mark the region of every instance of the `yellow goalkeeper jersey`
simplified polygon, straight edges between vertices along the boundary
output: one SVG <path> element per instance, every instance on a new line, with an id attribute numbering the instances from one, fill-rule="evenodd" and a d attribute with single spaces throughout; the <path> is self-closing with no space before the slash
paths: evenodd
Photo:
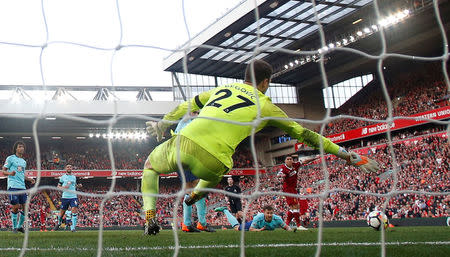
<path id="1" fill-rule="evenodd" d="M 176 121 L 185 115 L 190 104 L 191 111 L 201 110 L 199 116 L 182 129 L 180 134 L 192 140 L 218 159 L 226 166 L 231 169 L 233 166 L 232 156 L 238 144 L 251 134 L 253 126 L 255 126 L 255 133 L 266 126 L 275 126 L 285 131 L 292 137 L 312 147 L 318 149 L 320 145 L 320 138 L 322 138 L 325 152 L 335 154 L 338 152 L 339 146 L 333 143 L 328 139 L 312 131 L 302 127 L 296 122 L 288 119 L 288 116 L 278 107 L 271 102 L 271 99 L 258 90 L 255 90 L 253 86 L 241 83 L 235 83 L 226 85 L 204 92 L 181 104 L 171 112 L 164 116 L 164 120 Z M 259 124 L 257 119 L 258 111 L 257 98 L 256 94 L 258 94 L 259 102 L 260 115 Z"/>

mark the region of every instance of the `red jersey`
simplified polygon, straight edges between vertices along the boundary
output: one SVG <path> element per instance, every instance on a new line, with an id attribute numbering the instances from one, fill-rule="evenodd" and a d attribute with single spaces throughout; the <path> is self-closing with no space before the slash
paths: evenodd
<path id="1" fill-rule="evenodd" d="M 41 222 L 44 222 L 46 219 L 46 211 L 41 209 L 40 210 L 40 218 Z"/>
<path id="2" fill-rule="evenodd" d="M 288 168 L 285 164 L 281 165 L 281 166 L 278 173 L 282 173 L 285 175 L 283 185 L 283 192 L 288 192 L 292 193 L 296 192 L 298 176 L 298 171 L 301 165 L 301 163 L 299 162 L 295 162 L 292 164 L 292 168 Z"/>

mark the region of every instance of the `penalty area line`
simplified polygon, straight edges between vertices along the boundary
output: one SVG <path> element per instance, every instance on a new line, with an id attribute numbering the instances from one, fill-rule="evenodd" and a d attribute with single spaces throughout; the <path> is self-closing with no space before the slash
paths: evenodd
<path id="1" fill-rule="evenodd" d="M 103 251 L 129 251 L 152 250 L 174 250 L 175 246 L 159 246 L 155 247 L 107 247 L 103 248 Z M 316 247 L 320 244 L 316 243 L 304 243 L 296 244 L 260 244 L 246 245 L 245 248 L 263 248 L 300 247 Z M 44 248 L 34 247 L 30 247 L 25 249 L 28 251 L 96 251 L 98 248 L 73 247 L 75 248 L 65 247 L 56 247 Z M 450 241 L 431 241 L 429 242 L 386 242 L 385 245 L 390 246 L 417 245 L 450 245 Z M 330 243 L 322 243 L 321 246 L 381 246 L 381 242 L 332 242 Z M 207 249 L 214 248 L 218 249 L 231 248 L 240 248 L 240 245 L 235 244 L 233 245 L 207 245 L 185 246 L 179 246 L 179 249 Z M 0 248 L 0 251 L 19 251 L 23 249 L 21 248 L 8 247 L 10 248 Z"/>

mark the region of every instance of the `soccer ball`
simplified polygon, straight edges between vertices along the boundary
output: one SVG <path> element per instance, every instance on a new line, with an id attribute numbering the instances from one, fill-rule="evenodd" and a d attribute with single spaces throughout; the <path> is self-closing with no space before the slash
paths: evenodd
<path id="1" fill-rule="evenodd" d="M 376 230 L 379 230 L 383 225 L 385 230 L 388 226 L 388 219 L 386 215 L 383 212 L 379 211 L 371 211 L 367 217 L 367 222 L 368 226 Z"/>

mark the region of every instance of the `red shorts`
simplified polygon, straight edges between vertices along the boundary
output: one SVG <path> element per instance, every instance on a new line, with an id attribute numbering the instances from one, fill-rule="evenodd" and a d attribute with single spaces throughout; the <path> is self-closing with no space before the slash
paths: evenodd
<path id="1" fill-rule="evenodd" d="M 300 215 L 304 215 L 307 212 L 308 208 L 308 200 L 304 199 L 299 199 L 299 201 Z"/>
<path id="2" fill-rule="evenodd" d="M 293 197 L 285 196 L 286 200 L 286 201 L 289 206 L 296 205 L 298 204 L 298 200 L 300 199 Z M 296 190 L 294 189 L 289 189 L 282 191 L 286 193 L 297 194 Z"/>
<path id="3" fill-rule="evenodd" d="M 296 205 L 298 204 L 298 199 L 296 198 L 290 197 L 286 197 L 286 201 L 289 206 Z"/>

